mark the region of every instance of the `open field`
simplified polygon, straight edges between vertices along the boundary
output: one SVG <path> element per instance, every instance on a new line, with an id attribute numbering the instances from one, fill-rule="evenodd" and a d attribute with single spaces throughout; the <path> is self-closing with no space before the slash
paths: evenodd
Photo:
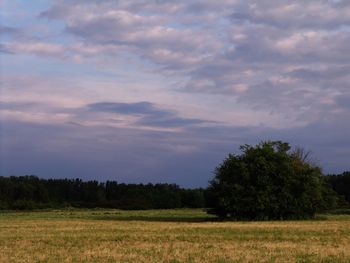
<path id="1" fill-rule="evenodd" d="M 125 211 L 105 210 L 67 210 L 32 212 L 0 212 L 0 262 L 350 262 L 350 215 L 336 216 L 324 216 L 318 220 L 311 221 L 231 222 L 217 222 L 200 210 Z"/>

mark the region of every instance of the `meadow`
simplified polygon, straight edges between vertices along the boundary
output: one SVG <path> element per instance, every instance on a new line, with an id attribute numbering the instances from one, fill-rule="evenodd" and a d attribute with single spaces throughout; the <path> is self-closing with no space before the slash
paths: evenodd
<path id="1" fill-rule="evenodd" d="M 222 222 L 198 209 L 131 211 L 100 209 L 85 210 L 73 209 L 26 212 L 0 212 L 0 262 L 174 262 L 319 262 L 350 262 L 350 215 L 319 215 L 316 220 L 302 221 L 229 222 Z"/>

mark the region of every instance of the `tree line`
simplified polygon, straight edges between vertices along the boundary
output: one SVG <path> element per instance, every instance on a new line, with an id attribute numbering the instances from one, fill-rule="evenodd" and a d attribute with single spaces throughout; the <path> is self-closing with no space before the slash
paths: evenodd
<path id="1" fill-rule="evenodd" d="M 0 177 L 0 209 L 11 209 L 22 210 L 48 208 L 77 207 L 82 208 L 91 208 L 95 207 L 108 208 L 128 209 L 132 210 L 141 209 L 159 209 L 182 208 L 200 208 L 205 206 L 204 189 L 199 188 L 195 189 L 184 189 L 175 184 L 127 184 L 114 181 L 99 182 L 95 180 L 89 181 L 83 181 L 80 179 L 42 179 L 32 175 L 30 176 L 18 176 Z"/>
<path id="2" fill-rule="evenodd" d="M 91 181 L 83 181 L 79 179 L 41 179 L 35 176 L 20 176 L 0 177 L 0 209 L 31 209 L 72 207 L 91 208 L 96 207 L 126 209 L 160 209 L 183 208 L 207 208 L 207 212 L 220 216 L 240 220 L 302 219 L 314 217 L 316 213 L 335 208 L 350 208 L 350 172 L 334 175 L 324 176 L 320 167 L 312 164 L 309 159 L 309 154 L 300 148 L 292 149 L 289 143 L 278 141 L 265 141 L 254 146 L 248 145 L 240 146 L 241 154 L 230 154 L 215 170 L 215 174 L 207 188 L 188 189 L 182 188 L 175 184 L 127 184 L 114 181 L 99 182 L 95 180 Z"/>
<path id="3" fill-rule="evenodd" d="M 341 174 L 331 174 L 326 177 L 327 181 L 333 190 L 338 194 L 339 198 L 339 205 L 345 207 L 350 205 L 350 171 L 346 171 Z"/>
<path id="4" fill-rule="evenodd" d="M 200 208 L 209 207 L 212 201 L 207 189 L 200 188 L 192 189 L 184 189 L 175 184 L 132 184 L 118 183 L 115 181 L 107 181 L 103 183 L 96 181 L 83 181 L 80 179 L 42 179 L 32 175 L 30 176 L 10 176 L 8 177 L 0 176 L 0 209 L 15 209 L 19 210 L 28 209 L 55 208 L 71 207 L 90 208 L 94 207 L 126 209 L 153 209 L 188 208 Z M 333 174 L 322 177 L 325 181 L 338 195 L 339 200 L 338 207 L 350 207 L 350 172 L 345 172 L 341 174 Z"/>

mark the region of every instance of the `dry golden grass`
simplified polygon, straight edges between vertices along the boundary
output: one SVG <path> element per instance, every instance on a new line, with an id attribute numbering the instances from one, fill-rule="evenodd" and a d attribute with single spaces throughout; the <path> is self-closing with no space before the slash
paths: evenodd
<path id="1" fill-rule="evenodd" d="M 350 262 L 350 216 L 328 216 L 323 220 L 303 221 L 241 222 L 220 222 L 210 221 L 206 214 L 197 210 L 135 211 L 131 212 L 112 210 L 68 210 L 62 211 L 14 213 L 0 213 L 0 262 Z"/>

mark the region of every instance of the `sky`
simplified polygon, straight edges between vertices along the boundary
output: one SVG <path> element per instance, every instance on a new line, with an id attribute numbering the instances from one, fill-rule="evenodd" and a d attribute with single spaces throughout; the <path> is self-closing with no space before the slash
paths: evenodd
<path id="1" fill-rule="evenodd" d="M 312 152 L 314 162 L 322 168 L 324 173 L 340 173 L 350 168 L 350 0 L 255 0 L 177 0 L 109 0 L 0 0 L 0 175 L 17 175 L 34 174 L 43 178 L 81 178 L 85 180 L 114 180 L 127 183 L 175 183 L 185 187 L 205 187 L 214 174 L 215 169 L 229 153 L 239 154 L 239 145 L 256 144 L 265 140 L 282 140 Z"/>

